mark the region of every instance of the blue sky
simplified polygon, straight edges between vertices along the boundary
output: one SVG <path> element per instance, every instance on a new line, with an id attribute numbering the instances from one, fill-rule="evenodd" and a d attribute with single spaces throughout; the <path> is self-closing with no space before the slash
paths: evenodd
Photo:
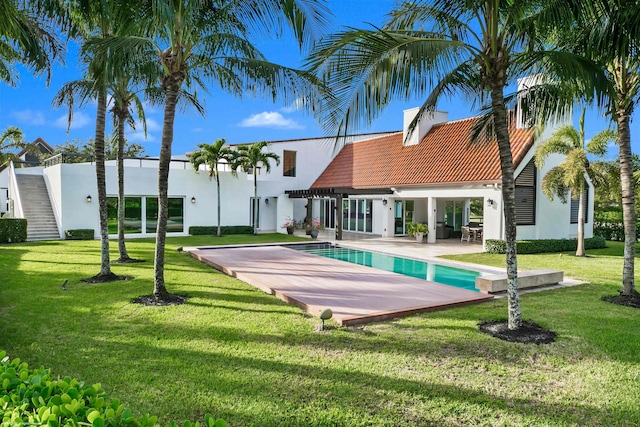
<path id="1" fill-rule="evenodd" d="M 200 142 L 210 143 L 222 137 L 230 143 L 234 143 L 314 137 L 324 135 L 323 131 L 314 118 L 290 107 L 255 98 L 236 99 L 213 89 L 205 100 L 206 116 L 202 118 L 194 109 L 179 113 L 176 118 L 173 154 L 181 154 L 191 150 Z M 17 126 L 25 133 L 25 138 L 30 141 L 41 137 L 53 146 L 74 139 L 86 140 L 94 135 L 95 107 L 91 105 L 74 112 L 74 121 L 68 134 L 66 129 L 67 109 L 53 109 L 50 104 L 54 96 L 64 83 L 82 77 L 82 70 L 76 62 L 74 46 L 70 46 L 65 65 L 55 66 L 50 86 L 46 87 L 44 76 L 34 78 L 24 69 L 20 70 L 21 83 L 15 88 L 0 84 L 0 131 L 12 125 Z M 329 0 L 329 6 L 334 13 L 335 30 L 341 26 L 366 27 L 370 24 L 380 25 L 393 5 L 393 0 Z M 270 61 L 290 66 L 300 66 L 302 58 L 295 43 L 289 38 L 264 40 L 257 44 Z M 159 155 L 162 120 L 162 108 L 146 108 L 148 132 L 147 138 L 140 132 L 128 131 L 128 140 L 141 143 L 149 155 L 155 156 Z M 361 132 L 397 130 L 402 127 L 402 110 L 419 105 L 420 101 L 406 102 L 396 102 L 389 106 L 379 118 Z M 453 120 L 471 116 L 475 114 L 466 101 L 461 99 L 445 99 L 438 108 L 449 113 L 449 119 Z M 610 125 L 598 111 L 591 110 L 586 121 L 587 138 Z M 632 123 L 632 140 L 640 129 Z M 633 143 L 634 153 L 639 148 Z"/>

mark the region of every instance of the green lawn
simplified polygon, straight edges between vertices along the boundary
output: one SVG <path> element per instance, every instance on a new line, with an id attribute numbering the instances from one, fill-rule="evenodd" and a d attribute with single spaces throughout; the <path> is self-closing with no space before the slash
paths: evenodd
<path id="1" fill-rule="evenodd" d="M 80 279 L 98 273 L 99 242 L 69 241 L 0 245 L 0 348 L 34 366 L 48 365 L 55 375 L 76 377 L 88 383 L 102 383 L 103 389 L 139 414 L 157 414 L 163 424 L 171 420 L 201 420 L 205 412 L 227 420 L 231 425 L 284 426 L 398 426 L 402 425 L 439 426 L 550 426 L 561 425 L 640 426 L 640 369 L 640 310 L 604 303 L 599 298 L 618 291 L 621 271 L 620 245 L 590 253 L 593 257 L 580 260 L 568 255 L 519 255 L 520 268 L 562 268 L 572 277 L 590 280 L 592 284 L 522 296 L 523 317 L 558 332 L 558 342 L 543 346 L 506 343 L 477 332 L 478 321 L 506 317 L 506 301 L 501 299 L 485 304 L 423 314 L 367 326 L 316 332 L 318 320 L 243 283 L 220 274 L 176 251 L 179 246 L 294 240 L 296 236 L 258 236 L 168 238 L 166 275 L 169 291 L 192 296 L 185 305 L 159 308 L 130 304 L 132 298 L 152 292 L 153 240 L 129 240 L 128 247 L 131 257 L 147 259 L 146 263 L 112 267 L 117 274 L 133 276 L 134 280 L 100 285 L 81 283 Z M 467 261 L 503 266 L 503 256 L 481 255 L 455 257 Z M 61 291 L 62 279 L 69 279 L 68 291 Z"/>

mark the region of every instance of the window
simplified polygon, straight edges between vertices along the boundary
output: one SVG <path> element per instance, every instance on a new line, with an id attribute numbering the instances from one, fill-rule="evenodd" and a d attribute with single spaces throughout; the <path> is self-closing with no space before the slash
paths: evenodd
<path id="1" fill-rule="evenodd" d="M 178 232 L 183 232 L 184 228 L 183 216 L 184 208 L 184 198 L 168 198 L 168 216 L 166 229 L 167 233 Z M 158 197 L 146 197 L 146 233 L 156 233 L 157 229 L 158 209 Z"/>
<path id="2" fill-rule="evenodd" d="M 343 230 L 350 231 L 354 231 L 372 233 L 372 215 L 373 199 L 350 199 L 348 200 L 343 200 Z"/>
<path id="3" fill-rule="evenodd" d="M 283 176 L 288 177 L 296 177 L 296 151 L 292 151 L 284 150 L 283 155 Z"/>
<path id="4" fill-rule="evenodd" d="M 125 197 L 125 207 L 124 230 L 125 234 L 142 233 L 142 197 Z M 108 234 L 118 234 L 118 197 L 107 197 Z"/>
<path id="5" fill-rule="evenodd" d="M 320 222 L 327 228 L 334 229 L 335 227 L 336 199 L 322 199 L 320 202 L 321 207 L 320 210 Z"/>
<path id="6" fill-rule="evenodd" d="M 525 167 L 515 181 L 515 193 L 516 215 L 516 221 L 517 225 L 535 225 L 536 197 L 536 168 L 532 159 Z"/>
<path id="7" fill-rule="evenodd" d="M 260 216 L 260 198 L 253 198 L 253 196 L 250 200 L 250 226 L 255 227 L 256 229 L 260 227 L 260 222 L 259 224 Z M 255 223 L 254 225 L 254 221 L 255 219 Z"/>
<path id="8" fill-rule="evenodd" d="M 570 224 L 577 224 L 578 222 L 579 199 L 571 197 L 571 201 Z M 588 217 L 589 187 L 586 183 L 584 191 L 584 202 L 583 211 L 584 223 L 588 223 Z"/>

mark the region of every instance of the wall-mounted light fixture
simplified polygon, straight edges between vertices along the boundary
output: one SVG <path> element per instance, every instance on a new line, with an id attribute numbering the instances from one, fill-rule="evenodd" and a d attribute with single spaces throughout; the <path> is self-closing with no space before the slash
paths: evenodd
<path id="1" fill-rule="evenodd" d="M 269 199 L 267 196 L 265 199 L 265 204 L 269 205 L 267 204 L 269 204 Z"/>
<path id="2" fill-rule="evenodd" d="M 91 195 L 87 195 L 86 197 L 86 201 L 87 203 L 91 203 L 92 201 L 92 197 Z"/>
<path id="3" fill-rule="evenodd" d="M 491 207 L 494 205 L 495 201 L 493 199 L 489 198 L 488 200 L 487 198 L 487 204 L 490 208 Z"/>
<path id="4" fill-rule="evenodd" d="M 195 204 L 196 203 L 196 199 L 195 196 L 192 196 L 191 201 L 192 204 Z"/>
<path id="5" fill-rule="evenodd" d="M 384 206 L 386 206 L 388 202 L 388 201 L 387 199 L 383 199 L 382 202 Z"/>

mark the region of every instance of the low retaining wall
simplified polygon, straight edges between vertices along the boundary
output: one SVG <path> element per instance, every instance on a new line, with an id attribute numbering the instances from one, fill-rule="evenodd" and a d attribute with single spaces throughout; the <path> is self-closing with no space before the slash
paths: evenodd
<path id="1" fill-rule="evenodd" d="M 552 285 L 563 281 L 564 276 L 563 271 L 551 270 L 531 270 L 527 271 L 518 272 L 518 288 L 521 289 Z M 507 290 L 507 273 L 502 274 L 492 275 L 487 276 L 477 277 L 475 281 L 475 287 L 483 293 L 493 293 L 502 292 Z"/>

